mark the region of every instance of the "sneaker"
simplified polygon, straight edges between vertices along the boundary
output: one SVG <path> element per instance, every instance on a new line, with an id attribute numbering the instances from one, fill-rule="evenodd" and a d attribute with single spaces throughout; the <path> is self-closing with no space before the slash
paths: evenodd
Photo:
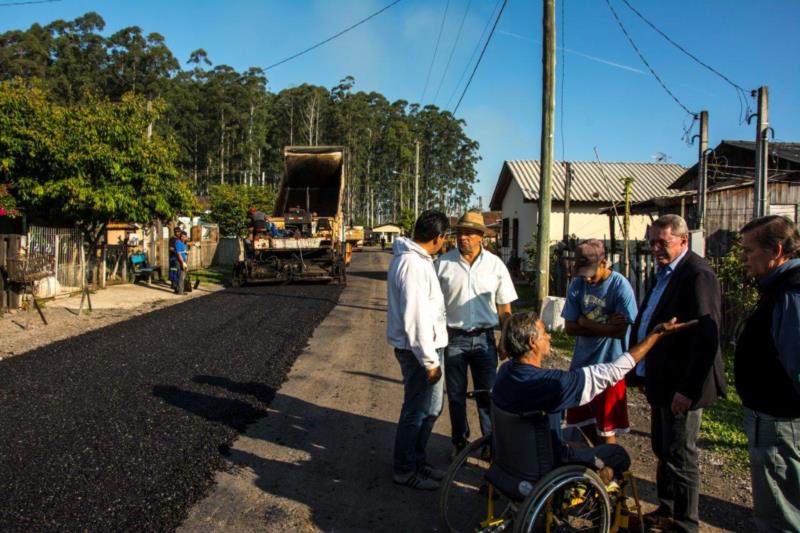
<path id="1" fill-rule="evenodd" d="M 424 464 L 418 469 L 417 474 L 436 481 L 440 481 L 445 478 L 446 472 L 436 468 L 426 463 Z"/>
<path id="2" fill-rule="evenodd" d="M 418 474 L 419 473 L 411 473 L 405 476 L 394 474 L 393 479 L 394 483 L 416 489 L 421 490 L 436 490 L 440 487 L 438 481 Z"/>

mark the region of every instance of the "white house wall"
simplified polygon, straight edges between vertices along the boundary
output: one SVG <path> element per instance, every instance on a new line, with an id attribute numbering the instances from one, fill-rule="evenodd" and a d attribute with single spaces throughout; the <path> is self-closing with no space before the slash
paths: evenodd
<path id="1" fill-rule="evenodd" d="M 502 254 L 505 259 L 511 254 L 512 220 L 518 217 L 519 223 L 520 256 L 524 257 L 524 247 L 533 241 L 533 235 L 536 230 L 538 222 L 538 204 L 533 202 L 524 203 L 522 192 L 515 180 L 511 180 L 502 204 L 502 218 L 509 220 L 509 242 L 503 243 Z M 610 230 L 609 219 L 607 215 L 598 213 L 599 207 L 595 205 L 577 204 L 573 203 L 570 207 L 570 222 L 569 233 L 575 235 L 579 239 L 597 238 L 605 240 L 610 239 Z M 560 241 L 563 237 L 564 215 L 563 206 L 557 205 L 552 208 L 550 224 L 550 241 Z M 643 239 L 647 227 L 650 223 L 650 217 L 646 215 L 631 215 L 630 235 L 632 239 Z M 620 223 L 615 225 L 616 239 L 622 239 L 621 216 L 620 212 Z"/>

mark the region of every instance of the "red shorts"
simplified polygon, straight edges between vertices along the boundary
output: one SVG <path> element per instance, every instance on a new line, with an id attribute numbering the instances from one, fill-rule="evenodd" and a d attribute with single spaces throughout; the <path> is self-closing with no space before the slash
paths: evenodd
<path id="1" fill-rule="evenodd" d="M 590 424 L 595 424 L 598 436 L 612 436 L 618 433 L 627 433 L 629 428 L 626 393 L 626 385 L 624 379 L 613 386 L 605 390 L 588 403 L 582 406 L 567 409 L 566 420 L 567 426 L 582 426 Z"/>

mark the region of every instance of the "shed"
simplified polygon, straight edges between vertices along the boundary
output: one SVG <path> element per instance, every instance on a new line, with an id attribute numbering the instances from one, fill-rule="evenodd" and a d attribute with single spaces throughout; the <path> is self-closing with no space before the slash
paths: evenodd
<path id="1" fill-rule="evenodd" d="M 403 231 L 398 225 L 389 223 L 390 224 L 383 224 L 372 228 L 372 233 L 379 241 L 381 237 L 385 238 L 387 243 L 392 243 L 395 237 L 402 235 Z"/>

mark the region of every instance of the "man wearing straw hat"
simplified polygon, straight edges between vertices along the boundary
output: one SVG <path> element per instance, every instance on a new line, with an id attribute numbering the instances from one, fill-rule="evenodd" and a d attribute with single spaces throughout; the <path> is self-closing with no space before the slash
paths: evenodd
<path id="1" fill-rule="evenodd" d="M 471 371 L 475 390 L 490 389 L 494 386 L 498 361 L 494 330 L 511 312 L 511 303 L 518 298 L 508 270 L 500 258 L 482 249 L 482 240 L 486 230 L 482 214 L 475 212 L 466 212 L 455 225 L 457 248 L 442 255 L 436 262 L 437 273 L 445 300 L 448 335 L 449 340 L 445 353 L 445 379 L 452 430 L 453 457 L 467 445 L 470 434 L 466 411 L 467 369 Z M 488 399 L 482 398 L 477 402 L 481 433 L 486 434 L 492 430 Z"/>

